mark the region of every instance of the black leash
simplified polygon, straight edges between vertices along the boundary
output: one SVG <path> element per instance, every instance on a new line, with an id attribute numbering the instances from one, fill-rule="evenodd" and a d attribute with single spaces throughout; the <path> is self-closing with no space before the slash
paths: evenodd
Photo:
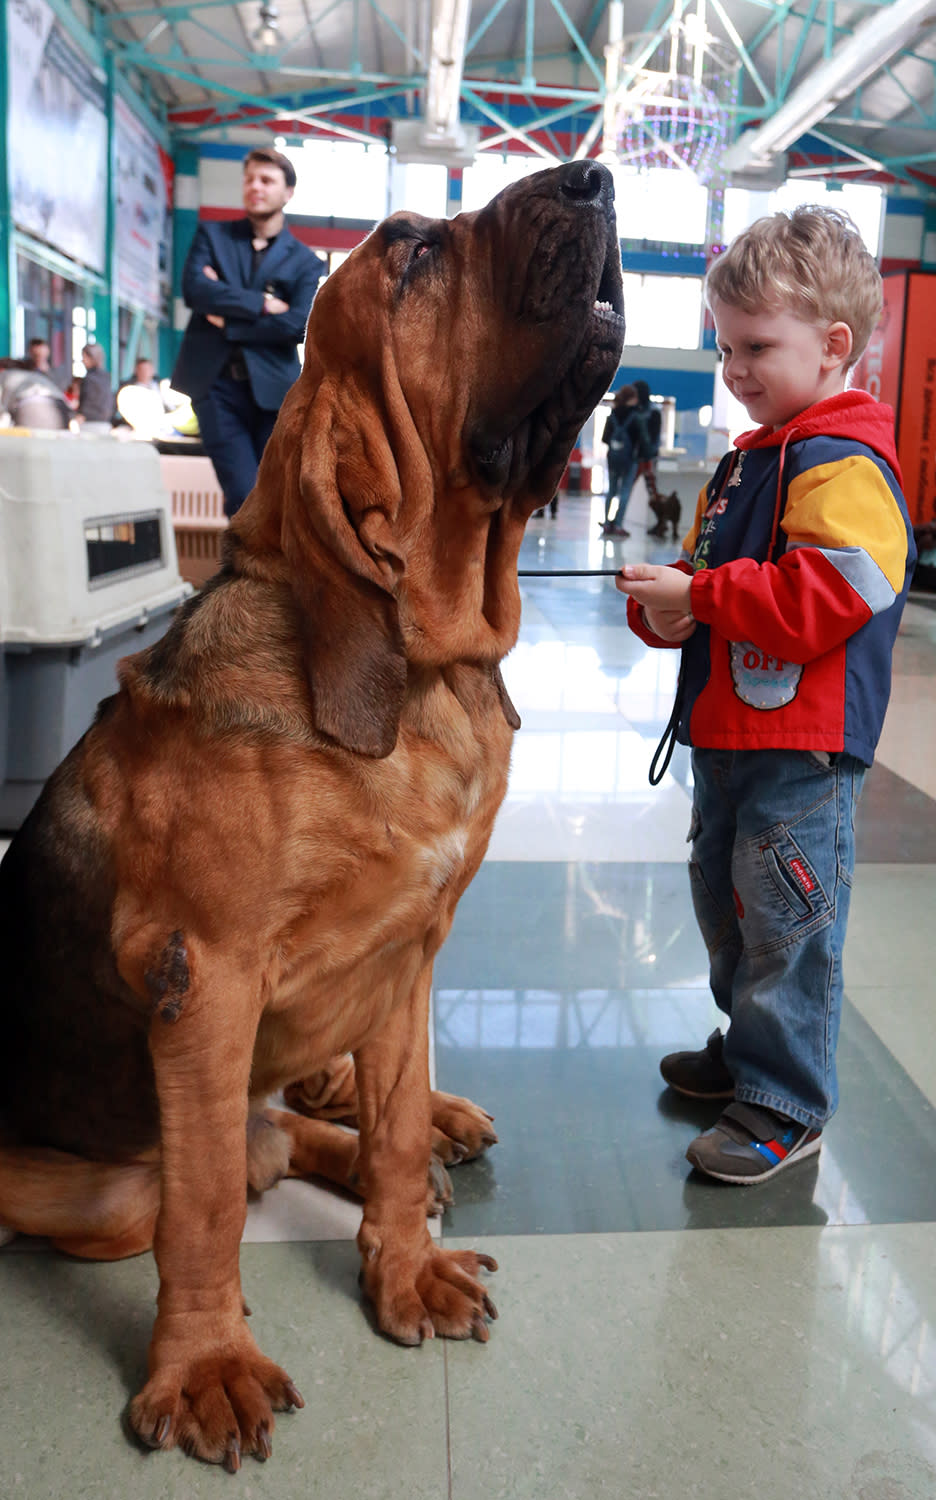
<path id="1" fill-rule="evenodd" d="M 681 713 L 684 694 L 684 661 L 681 659 L 672 711 L 664 732 L 651 760 L 648 776 L 651 786 L 657 786 L 667 771 L 677 741 L 676 737 Z"/>
<path id="2" fill-rule="evenodd" d="M 666 773 L 674 752 L 684 693 L 684 669 L 681 661 L 674 701 L 670 717 L 650 764 L 648 775 L 651 786 L 657 786 Z M 560 571 L 540 570 L 518 571 L 518 577 L 551 577 L 618 576 L 621 569 L 599 569 L 595 570 L 567 570 Z"/>
<path id="3" fill-rule="evenodd" d="M 649 783 L 656 787 L 665 775 L 674 752 L 684 693 L 684 665 L 681 661 L 672 711 L 664 732 L 652 758 L 648 774 Z M 619 576 L 620 569 L 599 569 L 595 570 L 518 570 L 518 577 L 570 577 Z"/>

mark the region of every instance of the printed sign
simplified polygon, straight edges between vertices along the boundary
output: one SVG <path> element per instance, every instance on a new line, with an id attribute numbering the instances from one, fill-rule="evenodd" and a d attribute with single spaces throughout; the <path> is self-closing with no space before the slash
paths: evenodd
<path id="1" fill-rule="evenodd" d="M 73 44 L 45 0 L 9 0 L 6 7 L 9 51 L 9 181 L 12 216 L 18 226 L 100 273 L 105 267 L 107 164 L 106 90 L 104 77 Z"/>
<path id="2" fill-rule="evenodd" d="M 155 316 L 168 315 L 171 286 L 171 256 L 172 164 L 155 139 L 119 96 L 115 102 L 117 178 L 115 223 L 117 262 L 117 292 L 121 303 L 134 305 Z"/>

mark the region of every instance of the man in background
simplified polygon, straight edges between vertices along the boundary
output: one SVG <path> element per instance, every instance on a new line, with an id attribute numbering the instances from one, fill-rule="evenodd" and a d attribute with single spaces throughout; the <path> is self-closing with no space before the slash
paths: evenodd
<path id="1" fill-rule="evenodd" d="M 234 516 L 254 485 L 259 461 L 286 393 L 301 373 L 296 347 L 302 340 L 313 295 L 327 264 L 295 239 L 286 226 L 284 210 L 293 194 L 297 177 L 290 159 L 273 149 L 257 148 L 244 161 L 243 198 L 245 219 L 200 222 L 182 274 L 184 302 L 193 310 L 172 376 L 171 386 L 189 396 L 198 421 L 203 449 L 212 460 L 224 497 L 225 514 Z"/>
<path id="2" fill-rule="evenodd" d="M 28 367 L 32 370 L 48 376 L 52 375 L 50 360 L 51 356 L 50 345 L 43 337 L 32 337 L 29 342 L 26 360 Z"/>
<path id="3" fill-rule="evenodd" d="M 121 384 L 138 386 L 157 391 L 159 390 L 159 382 L 155 374 L 155 368 L 152 360 L 144 356 L 135 359 L 133 379 Z"/>
<path id="4" fill-rule="evenodd" d="M 109 431 L 114 411 L 114 395 L 110 376 L 105 367 L 105 352 L 103 346 L 95 342 L 84 345 L 81 357 L 87 373 L 78 382 L 78 396 L 77 419 L 83 430 L 88 433 Z"/>

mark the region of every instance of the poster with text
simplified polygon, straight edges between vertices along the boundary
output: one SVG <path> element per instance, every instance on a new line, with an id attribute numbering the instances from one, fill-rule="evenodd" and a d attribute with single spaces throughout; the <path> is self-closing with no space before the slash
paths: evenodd
<path id="1" fill-rule="evenodd" d="M 106 233 L 107 133 L 105 79 L 77 49 L 45 0 L 8 0 L 6 8 L 9 51 L 9 166 L 11 209 L 15 224 L 96 271 L 104 270 Z"/>
<path id="2" fill-rule="evenodd" d="M 134 305 L 155 316 L 168 314 L 171 275 L 172 162 L 155 139 L 119 96 L 115 102 L 115 121 L 117 176 L 115 225 L 117 264 L 117 290 L 120 303 Z"/>

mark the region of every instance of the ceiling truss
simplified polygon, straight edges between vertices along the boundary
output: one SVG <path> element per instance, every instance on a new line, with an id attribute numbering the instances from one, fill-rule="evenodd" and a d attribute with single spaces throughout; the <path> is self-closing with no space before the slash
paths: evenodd
<path id="1" fill-rule="evenodd" d="M 620 0 L 595 0 L 572 15 L 571 0 L 483 0 L 469 13 L 468 0 L 430 0 L 395 0 L 290 0 L 289 26 L 282 25 L 272 49 L 258 49 L 251 21 L 258 12 L 257 0 L 192 0 L 189 4 L 154 3 L 118 8 L 121 0 L 103 0 L 109 8 L 96 11 L 96 28 L 103 43 L 162 99 L 174 137 L 183 141 L 218 136 L 247 124 L 301 134 L 313 130 L 387 145 L 390 119 L 425 115 L 443 62 L 458 83 L 456 107 L 462 120 L 480 126 L 482 150 L 523 149 L 551 159 L 586 154 L 599 142 L 606 89 L 605 48 L 609 14 Z M 796 102 L 830 72 L 863 26 L 887 33 L 885 14 L 912 7 L 919 24 L 899 48 L 883 46 L 851 91 L 840 87 L 819 113 L 809 140 L 792 165 L 799 172 L 835 171 L 929 181 L 936 154 L 936 47 L 927 26 L 936 22 L 936 5 L 889 0 L 660 0 L 642 9 L 642 31 L 625 42 L 625 67 L 640 68 L 689 11 L 700 10 L 709 33 L 736 58 L 737 88 L 727 110 L 736 163 L 743 164 L 752 154 L 745 142 L 770 141 L 770 124 L 779 114 L 795 119 Z M 340 66 L 318 44 L 327 27 L 343 36 Z M 446 57 L 432 42 L 451 20 Z M 374 66 L 386 54 L 396 67 Z"/>

